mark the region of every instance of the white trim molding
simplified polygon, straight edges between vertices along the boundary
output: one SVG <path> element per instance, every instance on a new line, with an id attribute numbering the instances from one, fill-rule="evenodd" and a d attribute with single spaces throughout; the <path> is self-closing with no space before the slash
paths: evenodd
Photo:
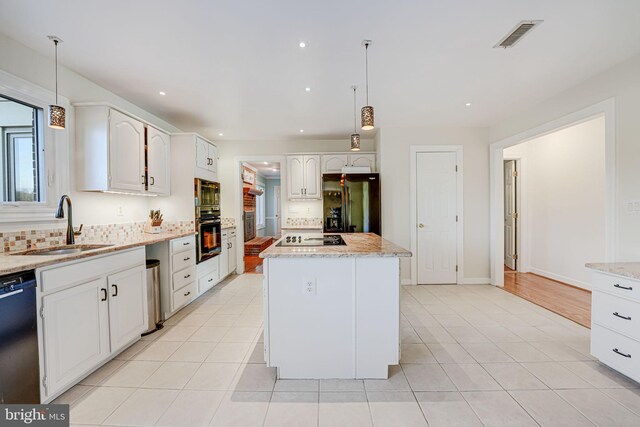
<path id="1" fill-rule="evenodd" d="M 616 255 L 617 231 L 616 208 L 616 177 L 615 98 L 610 98 L 598 103 L 496 142 L 490 145 L 490 244 L 491 284 L 502 287 L 504 283 L 503 265 L 504 243 L 503 216 L 504 203 L 503 184 L 503 167 L 504 149 L 599 117 L 605 117 L 605 165 L 606 187 L 605 232 L 605 261 L 609 262 L 615 260 Z"/>
<path id="2" fill-rule="evenodd" d="M 463 145 L 410 145 L 410 208 L 411 220 L 410 224 L 411 230 L 411 252 L 415 255 L 410 258 L 411 272 L 410 282 L 415 285 L 418 284 L 417 271 L 417 258 L 419 255 L 417 251 L 417 234 L 416 230 L 417 226 L 416 212 L 417 206 L 417 153 L 442 152 L 452 152 L 456 154 L 456 162 L 458 169 L 456 183 L 456 202 L 458 219 L 456 233 L 456 257 L 458 268 L 456 279 L 457 284 L 464 284 L 464 236 L 463 185 L 464 174 L 463 159 Z"/>
<path id="3" fill-rule="evenodd" d="M 487 285 L 491 283 L 491 278 L 487 277 L 485 278 L 465 278 L 462 280 L 462 284 L 467 285 Z"/>

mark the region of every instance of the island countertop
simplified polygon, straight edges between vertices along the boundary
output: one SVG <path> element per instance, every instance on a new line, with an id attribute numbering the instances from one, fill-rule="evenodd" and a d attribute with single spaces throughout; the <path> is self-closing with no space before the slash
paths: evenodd
<path id="1" fill-rule="evenodd" d="M 587 263 L 585 266 L 590 269 L 602 272 L 634 279 L 640 279 L 640 262 L 614 262 L 610 263 Z"/>
<path id="2" fill-rule="evenodd" d="M 117 241 L 104 240 L 84 241 L 78 242 L 78 245 L 89 244 L 101 244 L 110 245 L 104 247 L 75 253 L 59 255 L 23 255 L 19 252 L 9 253 L 0 255 L 0 275 L 13 273 L 30 270 L 54 264 L 93 256 L 100 255 L 136 247 L 149 245 L 173 239 L 195 235 L 194 231 L 188 232 L 166 232 L 155 234 L 140 233 L 129 238 Z M 44 249 L 44 246 L 37 249 Z"/>
<path id="3" fill-rule="evenodd" d="M 279 258 L 308 257 L 329 258 L 352 257 L 411 257 L 413 253 L 372 233 L 327 233 L 330 234 L 339 234 L 344 240 L 347 245 L 335 246 L 276 246 L 285 236 L 260 253 L 261 258 Z"/>

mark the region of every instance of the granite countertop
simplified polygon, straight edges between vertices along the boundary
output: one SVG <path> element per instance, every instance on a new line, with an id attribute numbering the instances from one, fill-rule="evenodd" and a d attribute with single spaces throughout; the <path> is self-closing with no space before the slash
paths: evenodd
<path id="1" fill-rule="evenodd" d="M 586 267 L 590 269 L 607 273 L 630 278 L 635 279 L 640 279 L 640 262 L 618 262 L 616 263 L 587 263 Z"/>
<path id="2" fill-rule="evenodd" d="M 262 258 L 271 258 L 282 257 L 286 258 L 295 257 L 325 257 L 329 258 L 338 257 L 412 257 L 411 252 L 372 233 L 340 233 L 346 244 L 342 246 L 286 247 L 276 247 L 276 244 L 283 239 L 280 239 L 258 255 Z"/>
<path id="3" fill-rule="evenodd" d="M 149 234 L 145 233 L 133 236 L 125 240 L 115 241 L 106 241 L 102 240 L 77 242 L 79 246 L 83 245 L 98 244 L 109 244 L 110 246 L 89 250 L 82 252 L 60 255 L 18 255 L 20 252 L 9 253 L 0 255 L 0 275 L 13 273 L 30 270 L 45 266 L 79 259 L 93 256 L 100 255 L 136 247 L 149 245 L 165 241 L 188 236 L 195 235 L 195 232 L 191 231 L 190 232 Z"/>

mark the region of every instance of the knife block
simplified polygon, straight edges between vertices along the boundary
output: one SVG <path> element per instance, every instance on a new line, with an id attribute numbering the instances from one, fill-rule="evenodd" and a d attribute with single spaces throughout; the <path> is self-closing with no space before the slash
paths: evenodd
<path id="1" fill-rule="evenodd" d="M 150 234 L 158 234 L 163 232 L 162 221 L 152 221 L 151 219 L 147 219 L 147 221 L 145 225 L 144 232 Z"/>

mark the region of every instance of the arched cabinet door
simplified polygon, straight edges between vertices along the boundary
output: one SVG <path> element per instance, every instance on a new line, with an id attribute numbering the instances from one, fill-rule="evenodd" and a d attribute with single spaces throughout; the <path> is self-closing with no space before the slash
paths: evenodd
<path id="1" fill-rule="evenodd" d="M 161 195 L 170 195 L 170 136 L 148 125 L 147 130 L 147 166 L 148 192 Z"/>
<path id="2" fill-rule="evenodd" d="M 144 129 L 143 123 L 112 109 L 109 118 L 109 153 L 110 189 L 132 192 L 145 192 Z"/>

